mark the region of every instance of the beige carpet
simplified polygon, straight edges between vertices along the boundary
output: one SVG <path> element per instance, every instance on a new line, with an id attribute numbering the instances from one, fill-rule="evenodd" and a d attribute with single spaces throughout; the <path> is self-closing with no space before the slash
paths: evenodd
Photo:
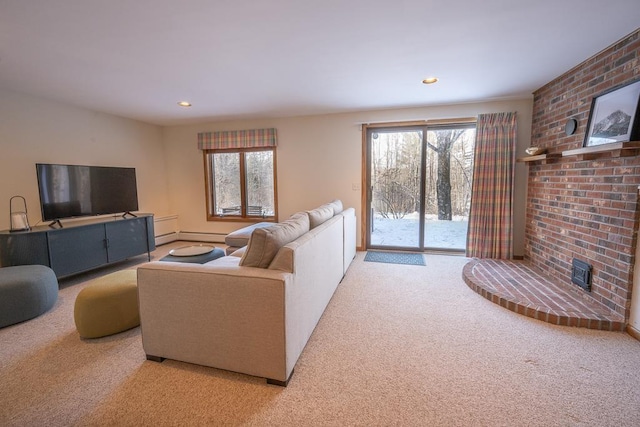
<path id="1" fill-rule="evenodd" d="M 132 426 L 225 425 L 342 426 L 640 426 L 640 342 L 625 334 L 555 326 L 518 315 L 484 299 L 465 286 L 460 273 L 467 260 L 462 257 L 426 255 L 426 267 L 363 262 L 364 253 L 359 253 L 302 354 L 288 388 L 267 385 L 263 379 L 168 360 L 160 364 L 144 360 L 139 328 L 97 340 L 80 340 L 73 323 L 73 302 L 87 279 L 114 270 L 108 269 L 63 283 L 58 301 L 52 310 L 39 318 L 0 330 L 0 426 L 55 426 L 78 425 Z M 153 256 L 162 257 L 172 246 L 160 247 Z M 147 260 L 143 257 L 119 268 Z"/>

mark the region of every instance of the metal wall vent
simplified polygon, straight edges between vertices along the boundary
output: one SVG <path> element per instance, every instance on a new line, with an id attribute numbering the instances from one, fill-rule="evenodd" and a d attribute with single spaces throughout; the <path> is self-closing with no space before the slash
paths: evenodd
<path id="1" fill-rule="evenodd" d="M 591 286 L 592 266 L 585 262 L 574 258 L 572 262 L 572 268 L 571 281 L 586 290 L 591 292 Z"/>

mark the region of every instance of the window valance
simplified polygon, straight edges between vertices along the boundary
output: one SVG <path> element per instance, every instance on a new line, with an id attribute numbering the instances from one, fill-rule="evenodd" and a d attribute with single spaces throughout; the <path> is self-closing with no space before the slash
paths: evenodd
<path id="1" fill-rule="evenodd" d="M 252 148 L 276 147 L 276 128 L 268 128 L 266 129 L 259 129 L 230 131 L 204 132 L 198 133 L 198 148 L 202 150 L 223 149 Z"/>

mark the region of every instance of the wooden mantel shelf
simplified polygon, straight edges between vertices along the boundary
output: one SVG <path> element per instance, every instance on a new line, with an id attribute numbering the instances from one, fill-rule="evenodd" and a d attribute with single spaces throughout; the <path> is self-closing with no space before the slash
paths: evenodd
<path id="1" fill-rule="evenodd" d="M 608 154 L 611 157 L 623 157 L 634 156 L 640 154 L 640 141 L 632 141 L 626 142 L 610 143 L 587 147 L 564 151 L 562 153 L 562 157 L 577 156 L 583 160 L 591 160 Z"/>
<path id="2" fill-rule="evenodd" d="M 544 154 L 536 155 L 532 156 L 528 156 L 520 158 L 517 159 L 517 162 L 523 162 L 527 163 L 532 162 L 541 162 L 542 164 L 546 164 L 547 162 L 552 161 L 562 156 L 558 153 L 548 154 Z"/>

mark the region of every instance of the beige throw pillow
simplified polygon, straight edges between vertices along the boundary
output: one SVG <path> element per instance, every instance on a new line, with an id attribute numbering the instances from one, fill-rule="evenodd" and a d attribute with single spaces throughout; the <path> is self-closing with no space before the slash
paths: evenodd
<path id="1" fill-rule="evenodd" d="M 301 212 L 294 215 L 287 220 L 265 228 L 260 228 L 253 231 L 245 252 L 241 258 L 240 265 L 245 266 L 263 268 L 267 268 L 281 247 L 294 240 L 310 230 L 309 217 L 306 212 Z"/>
<path id="2" fill-rule="evenodd" d="M 307 212 L 309 217 L 310 224 L 310 228 L 312 229 L 323 223 L 334 216 L 334 209 L 330 204 L 326 204 Z"/>

